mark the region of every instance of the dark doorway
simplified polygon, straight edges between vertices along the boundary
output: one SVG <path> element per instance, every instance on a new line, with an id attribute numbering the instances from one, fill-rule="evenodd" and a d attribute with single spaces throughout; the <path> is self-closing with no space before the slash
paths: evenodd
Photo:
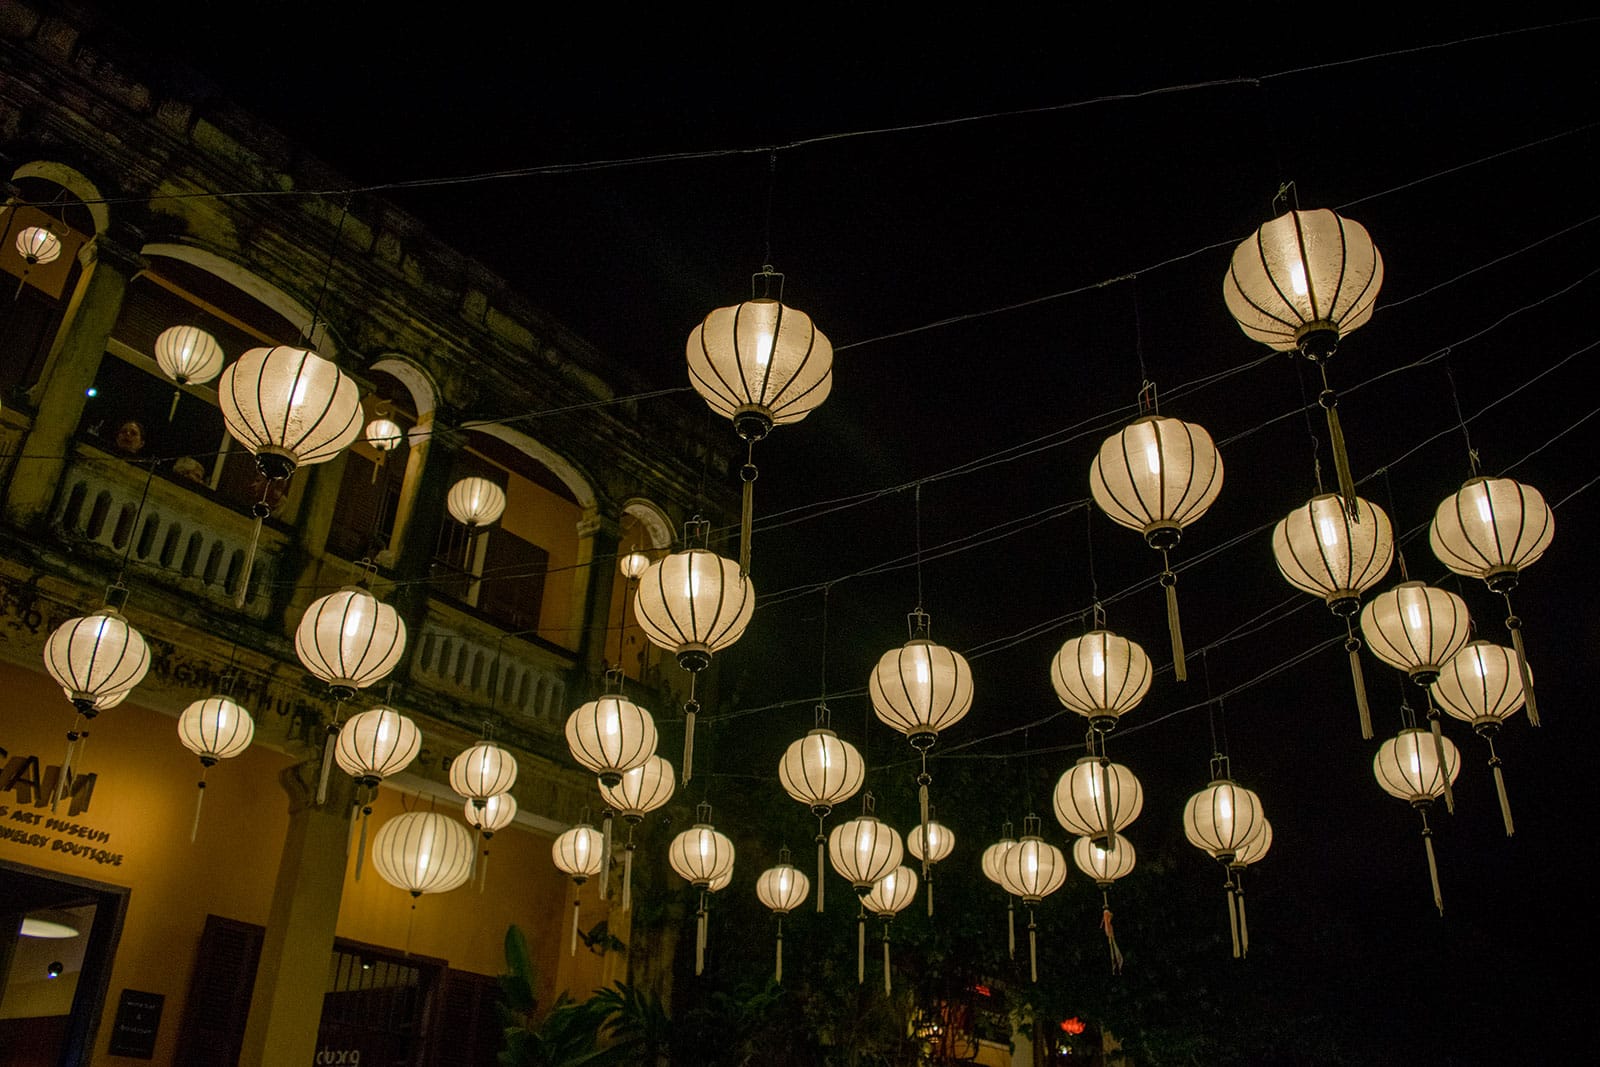
<path id="1" fill-rule="evenodd" d="M 106 996 L 110 973 L 127 905 L 128 889 L 0 861 L 0 1067 L 68 1067 L 89 1063 Z"/>

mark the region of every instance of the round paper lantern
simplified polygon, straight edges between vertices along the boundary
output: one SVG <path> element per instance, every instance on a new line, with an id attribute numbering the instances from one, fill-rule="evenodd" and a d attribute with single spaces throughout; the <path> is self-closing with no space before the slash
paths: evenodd
<path id="1" fill-rule="evenodd" d="M 1136 863 L 1136 853 L 1132 843 L 1120 835 L 1113 835 L 1109 848 L 1087 836 L 1075 839 L 1072 852 L 1074 862 L 1080 871 L 1103 888 L 1132 872 Z"/>
<path id="2" fill-rule="evenodd" d="M 195 326 L 179 325 L 167 328 L 158 335 L 154 344 L 154 358 L 164 374 L 178 384 L 202 384 L 216 378 L 223 368 L 224 355 L 220 346 L 211 334 Z"/>
<path id="3" fill-rule="evenodd" d="M 404 441 L 404 434 L 399 425 L 392 420 L 384 417 L 377 417 L 367 422 L 364 433 L 368 444 L 382 454 L 396 450 Z"/>
<path id="4" fill-rule="evenodd" d="M 863 898 L 862 903 L 867 911 L 882 918 L 889 919 L 907 907 L 915 897 L 918 886 L 917 873 L 909 867 L 899 866 L 876 881 Z"/>
<path id="5" fill-rule="evenodd" d="M 571 828 L 558 836 L 552 846 L 552 858 L 556 867 L 580 885 L 589 878 L 599 874 L 603 864 L 603 843 L 601 834 L 586 823 Z"/>
<path id="6" fill-rule="evenodd" d="M 1429 586 L 1419 581 L 1407 581 L 1373 598 L 1361 611 L 1361 628 L 1373 653 L 1382 661 L 1407 673 L 1419 685 L 1429 685 L 1437 675 L 1442 664 L 1461 649 L 1470 637 L 1470 619 L 1465 602 L 1453 593 Z"/>
<path id="7" fill-rule="evenodd" d="M 357 437 L 362 427 L 359 387 L 332 362 L 307 349 L 289 346 L 251 348 L 222 371 L 217 396 L 229 433 L 254 454 L 259 468 L 269 479 L 285 479 L 298 467 L 332 459 Z"/>
<path id="8" fill-rule="evenodd" d="M 930 820 L 926 825 L 914 827 L 906 836 L 905 846 L 914 858 L 931 863 L 941 862 L 951 854 L 955 845 L 955 833 L 936 821 Z M 924 832 L 931 847 L 925 849 L 923 844 Z"/>
<path id="9" fill-rule="evenodd" d="M 1098 756 L 1083 756 L 1059 778 L 1052 796 L 1052 803 L 1057 820 L 1069 833 L 1089 838 L 1106 847 L 1119 831 L 1130 825 L 1142 811 L 1142 786 L 1131 770 L 1123 765 L 1107 761 Z"/>
<path id="10" fill-rule="evenodd" d="M 1459 772 L 1459 751 L 1447 737 L 1443 739 L 1444 759 L 1440 761 L 1439 750 L 1426 730 L 1412 728 L 1403 730 L 1395 737 L 1385 741 L 1374 758 L 1373 767 L 1378 784 L 1389 794 L 1416 805 L 1426 805 L 1444 794 L 1446 780 L 1454 781 Z"/>
<path id="11" fill-rule="evenodd" d="M 1234 856 L 1233 867 L 1240 868 L 1251 865 L 1262 859 L 1270 849 L 1273 839 L 1273 831 L 1269 820 L 1262 818 L 1261 829 L 1257 834 L 1238 849 Z"/>
<path id="12" fill-rule="evenodd" d="M 19 254 L 28 266 L 50 264 L 60 257 L 62 248 L 60 240 L 50 231 L 43 227 L 31 226 L 22 229 L 18 232 L 15 244 Z"/>
<path id="13" fill-rule="evenodd" d="M 479 806 L 484 805 L 490 797 L 510 790 L 516 781 L 518 770 L 517 760 L 510 752 L 488 741 L 481 741 L 469 747 L 452 760 L 449 771 L 450 785 L 455 792 Z"/>
<path id="14" fill-rule="evenodd" d="M 180 715 L 177 726 L 180 742 L 198 756 L 205 767 L 210 767 L 220 760 L 237 756 L 248 748 L 253 738 L 254 722 L 248 711 L 229 697 L 213 696 L 189 704 Z"/>
<path id="15" fill-rule="evenodd" d="M 1354 519 L 1338 494 L 1321 494 L 1289 514 L 1274 527 L 1272 549 L 1280 572 L 1293 587 L 1324 599 L 1334 614 L 1347 617 L 1357 614 L 1360 597 L 1386 574 L 1394 559 L 1394 539 L 1391 521 L 1382 509 L 1358 497 Z"/>
<path id="16" fill-rule="evenodd" d="M 900 834 L 868 812 L 834 827 L 829 836 L 828 853 L 834 869 L 852 884 L 858 895 L 864 895 L 877 880 L 900 865 L 904 852 Z"/>
<path id="17" fill-rule="evenodd" d="M 639 579 L 650 564 L 650 557 L 642 551 L 635 549 L 619 557 L 619 568 L 624 577 L 630 581 L 635 581 Z"/>
<path id="18" fill-rule="evenodd" d="M 452 486 L 447 495 L 447 507 L 450 513 L 457 521 L 470 528 L 490 525 L 500 518 L 506 508 L 506 494 L 500 486 L 486 478 L 473 476 L 461 479 Z"/>
<path id="19" fill-rule="evenodd" d="M 1260 799 L 1254 792 L 1225 778 L 1219 778 L 1189 798 L 1184 810 L 1184 830 L 1190 843 L 1227 863 L 1261 830 L 1265 820 Z"/>
<path id="20" fill-rule="evenodd" d="M 766 869 L 758 878 L 756 884 L 756 894 L 762 904 L 779 915 L 786 915 L 804 902 L 810 891 L 810 881 L 804 872 L 785 861 L 774 867 Z"/>
<path id="21" fill-rule="evenodd" d="M 1553 541 L 1553 513 L 1538 490 L 1508 478 L 1478 477 L 1467 482 L 1463 488 L 1440 504 L 1430 527 L 1430 543 L 1436 556 L 1453 572 L 1482 579 L 1496 592 L 1508 592 L 1515 586 L 1519 571 L 1537 561 Z"/>
<path id="22" fill-rule="evenodd" d="M 68 693 L 68 698 L 85 718 L 93 718 L 103 706 L 96 703 L 112 695 L 130 690 L 142 680 L 149 668 L 150 658 L 148 646 L 142 637 L 115 608 L 108 606 L 86 616 L 69 619 L 54 630 L 43 648 L 44 664 L 48 672 Z"/>
<path id="23" fill-rule="evenodd" d="M 1444 664 L 1430 688 L 1435 701 L 1447 714 L 1470 724 L 1476 729 L 1486 728 L 1492 731 L 1525 705 L 1520 667 L 1515 651 L 1483 640 L 1469 643 Z"/>
<path id="24" fill-rule="evenodd" d="M 689 335 L 686 353 L 691 384 L 715 412 L 731 420 L 740 436 L 749 442 L 763 439 L 774 426 L 798 422 L 824 401 L 831 391 L 832 346 L 805 313 L 792 309 L 774 299 L 760 298 L 713 310 Z"/>
<path id="25" fill-rule="evenodd" d="M 1208 432 L 1198 425 L 1163 416 L 1146 416 L 1104 441 L 1090 470 L 1091 495 L 1107 516 L 1120 525 L 1140 531 L 1152 547 L 1164 551 L 1177 546 L 1183 528 L 1200 518 L 1218 498 L 1223 480 L 1223 462 Z"/>
<path id="26" fill-rule="evenodd" d="M 1150 660 L 1139 644 L 1103 629 L 1096 629 L 1080 637 L 1070 639 L 1061 646 L 1052 663 L 1051 680 L 1055 691 L 1064 706 L 1087 719 L 1095 729 L 1105 733 L 1113 728 L 1120 717 L 1137 706 L 1148 693 L 1153 675 Z"/>
<path id="27" fill-rule="evenodd" d="M 377 600 L 369 591 L 356 586 L 348 586 L 311 602 L 303 615 L 294 637 L 297 656 L 309 672 L 326 683 L 336 700 L 347 700 L 357 691 L 387 677 L 405 652 L 406 626 L 394 608 Z"/>
<path id="28" fill-rule="evenodd" d="M 1064 884 L 1067 874 L 1065 856 L 1059 848 L 1044 841 L 1037 833 L 1030 834 L 1026 832 L 1013 847 L 1006 852 L 1000 866 L 1003 888 L 1027 904 L 1035 905 Z"/>
<path id="29" fill-rule="evenodd" d="M 749 578 L 741 575 L 737 564 L 708 550 L 696 548 L 673 553 L 649 565 L 640 578 L 635 605 L 636 615 L 649 641 L 675 654 L 682 668 L 696 673 L 708 666 L 712 654 L 734 643 L 743 633 L 755 610 L 755 593 Z"/>
<path id="30" fill-rule="evenodd" d="M 645 814 L 666 804 L 675 791 L 675 776 L 671 763 L 657 755 L 651 755 L 639 766 L 622 773 L 616 783 L 609 785 L 601 784 L 600 791 L 606 803 L 626 819 L 636 822 Z"/>
<path id="31" fill-rule="evenodd" d="M 1265 224 L 1236 248 L 1224 285 L 1224 297 L 1229 312 L 1247 336 L 1278 351 L 1298 351 L 1315 361 L 1330 357 L 1342 336 L 1369 321 L 1383 278 L 1383 260 L 1364 227 L 1327 209 L 1288 212 Z"/>
<path id="32" fill-rule="evenodd" d="M 730 839 L 703 820 L 675 837 L 669 849 L 669 863 L 679 875 L 696 887 L 705 888 L 732 871 L 735 860 L 735 849 Z"/>
<path id="33" fill-rule="evenodd" d="M 620 694 L 611 693 L 582 705 L 567 718 L 565 730 L 569 750 L 576 761 L 599 776 L 602 786 L 619 784 L 623 773 L 640 766 L 656 751 L 657 729 L 649 712 Z"/>
<path id="34" fill-rule="evenodd" d="M 870 675 L 868 689 L 876 716 L 884 723 L 906 735 L 913 745 L 922 750 L 931 745 L 939 732 L 959 722 L 970 710 L 974 696 L 970 666 L 961 654 L 933 642 L 927 633 L 926 615 L 921 615 L 920 623 L 913 621 L 913 638 L 902 647 L 885 652 Z"/>
<path id="35" fill-rule="evenodd" d="M 839 738 L 832 730 L 820 726 L 788 746 L 778 766 L 779 782 L 790 797 L 806 805 L 820 818 L 827 815 L 833 807 L 854 796 L 859 790 L 864 780 L 865 767 L 859 752 L 852 744 Z"/>
<path id="36" fill-rule="evenodd" d="M 464 803 L 464 812 L 467 823 L 481 831 L 485 839 L 492 838 L 493 834 L 509 825 L 514 821 L 518 808 L 517 803 L 513 795 L 508 792 L 491 796 L 480 806 L 470 799 Z"/>
<path id="37" fill-rule="evenodd" d="M 986 848 L 981 857 L 981 869 L 986 878 L 998 885 L 1005 886 L 1001 874 L 1004 856 L 1017 842 L 1008 835 Z"/>
<path id="38" fill-rule="evenodd" d="M 463 825 L 442 814 L 433 812 L 411 812 L 398 815 L 385 822 L 375 834 L 372 849 L 373 864 L 386 881 L 416 897 L 422 894 L 447 892 L 465 883 L 470 875 L 475 848 L 471 836 Z"/>
<path id="39" fill-rule="evenodd" d="M 341 726 L 334 751 L 334 756 L 338 766 L 354 778 L 359 787 L 372 788 L 383 779 L 403 770 L 414 760 L 420 750 L 421 734 L 413 721 L 393 708 L 378 706 L 354 715 Z"/>

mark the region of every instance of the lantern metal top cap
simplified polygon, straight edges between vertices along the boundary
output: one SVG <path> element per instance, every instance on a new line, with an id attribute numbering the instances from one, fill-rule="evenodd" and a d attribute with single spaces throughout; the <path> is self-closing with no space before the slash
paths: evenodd
<path id="1" fill-rule="evenodd" d="M 931 616 L 919 606 L 907 615 L 909 637 L 911 641 L 931 641 Z"/>
<path id="2" fill-rule="evenodd" d="M 1023 819 L 1023 837 L 1037 837 L 1041 836 L 1042 828 L 1042 819 L 1035 814 L 1031 813 Z M 1008 826 L 1007 832 L 1009 832 L 1009 823 Z"/>
<path id="3" fill-rule="evenodd" d="M 781 302 L 785 276 L 782 272 L 776 271 L 771 264 L 763 264 L 760 270 L 753 273 L 751 277 L 751 300 L 775 300 Z M 773 293 L 774 278 L 776 281 L 777 293 Z"/>

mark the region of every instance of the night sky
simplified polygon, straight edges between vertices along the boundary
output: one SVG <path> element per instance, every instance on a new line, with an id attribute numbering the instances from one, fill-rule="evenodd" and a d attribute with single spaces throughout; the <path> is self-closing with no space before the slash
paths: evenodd
<path id="1" fill-rule="evenodd" d="M 362 185 L 626 159 L 629 163 L 385 193 L 654 389 L 685 385 L 683 341 L 707 310 L 742 300 L 764 260 L 786 274 L 785 303 L 808 313 L 837 348 L 833 395 L 812 417 L 759 443 L 753 579 L 764 600 L 746 637 L 723 656 L 726 705 L 712 716 L 716 773 L 767 777 L 773 807 L 789 806 L 772 769 L 825 690 L 839 732 L 868 751 L 871 789 L 900 799 L 914 789 L 905 741 L 868 717 L 865 677 L 921 595 L 937 639 L 970 657 L 976 706 L 935 748 L 934 779 L 959 761 L 986 783 L 985 808 L 941 809 L 968 863 L 1032 804 L 1058 845 L 1070 843 L 1049 814 L 1048 789 L 1080 751 L 1082 721 L 1058 707 L 1046 670 L 1099 594 L 1111 628 L 1142 643 L 1159 667 L 1152 693 L 1112 736 L 1111 754 L 1141 776 L 1146 808 L 1128 835 L 1160 867 L 1158 894 L 1213 895 L 1223 925 L 1219 872 L 1181 837 L 1183 801 L 1206 783 L 1214 744 L 1266 805 L 1276 843 L 1250 877 L 1252 941 L 1343 1026 L 1400 1035 L 1417 1062 L 1534 1062 L 1580 1034 L 1596 937 L 1588 884 L 1595 839 L 1591 681 L 1597 635 L 1588 529 L 1596 520 L 1595 279 L 1598 21 L 1539 29 L 1531 19 L 1401 19 L 1340 29 L 1261 18 L 964 21 L 870 30 L 798 11 L 748 11 L 701 26 L 582 15 L 562 31 L 479 16 L 455 26 L 385 8 L 380 22 L 321 5 L 129 5 L 147 74 L 203 95 L 208 80 Z M 1416 814 L 1377 788 L 1357 722 L 1337 618 L 1280 578 L 1270 554 L 1271 524 L 1315 492 L 1312 437 L 1333 484 L 1311 367 L 1252 344 L 1228 317 L 1220 286 L 1234 245 L 1274 214 L 1274 195 L 1289 181 L 1300 208 L 1332 207 L 1369 229 L 1387 274 L 1373 320 L 1347 337 L 1329 364 L 1361 493 L 1391 513 L 1409 574 L 1462 595 L 1482 636 L 1505 643 L 1504 605 L 1477 581 L 1450 576 L 1428 549 L 1426 522 L 1469 473 L 1468 436 L 1485 473 L 1510 473 L 1557 505 L 1555 543 L 1516 590 L 1545 725 L 1516 720 L 1498 738 L 1518 834 L 1505 837 L 1481 739 L 1448 720 L 1463 757 L 1455 816 L 1433 811 L 1446 915 L 1434 911 Z M 1227 475 L 1222 496 L 1175 550 L 1190 679 L 1174 682 L 1155 552 L 1088 504 L 1088 465 L 1100 441 L 1132 419 L 1142 379 L 1158 383 L 1162 413 L 1202 424 L 1220 444 Z M 1422 694 L 1369 654 L 1363 663 L 1380 741 Z"/>

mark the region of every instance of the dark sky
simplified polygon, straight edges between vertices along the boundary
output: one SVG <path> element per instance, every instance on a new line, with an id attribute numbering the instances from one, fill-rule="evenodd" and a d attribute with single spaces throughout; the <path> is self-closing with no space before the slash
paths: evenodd
<path id="1" fill-rule="evenodd" d="M 1596 21 L 1536 30 L 1532 19 L 1386 19 L 1341 30 L 1258 15 L 1157 22 L 1151 10 L 1100 21 L 966 18 L 871 30 L 796 9 L 686 24 L 625 22 L 609 9 L 561 29 L 384 10 L 381 19 L 326 5 L 128 5 L 147 50 L 166 49 L 361 184 L 677 154 L 680 158 L 395 193 L 393 200 L 524 288 L 529 298 L 653 385 L 684 385 L 683 340 L 707 310 L 741 300 L 765 257 L 787 275 L 786 303 L 809 313 L 838 349 L 832 398 L 809 419 L 760 443 L 754 578 L 765 604 L 726 662 L 738 707 L 767 709 L 725 721 L 758 775 L 808 726 L 823 682 L 823 598 L 806 587 L 829 582 L 825 675 L 837 724 L 878 762 L 907 750 L 876 721 L 863 737 L 866 671 L 900 641 L 919 583 L 915 567 L 858 574 L 916 552 L 920 509 L 922 595 L 939 639 L 972 657 L 976 708 L 936 749 L 993 775 L 995 809 L 945 813 L 975 855 L 1032 797 L 1048 821 L 1046 792 L 1082 737 L 1074 716 L 997 737 L 1059 709 L 1045 672 L 1099 589 L 1116 630 L 1141 642 L 1165 671 L 1112 744 L 1146 784 L 1145 814 L 1129 833 L 1142 850 L 1174 836 L 1186 796 L 1205 784 L 1214 729 L 1226 740 L 1236 777 L 1262 796 L 1277 837 L 1252 879 L 1259 937 L 1278 936 L 1315 984 L 1319 946 L 1344 935 L 1370 942 L 1373 982 L 1394 995 L 1349 1000 L 1438 1024 L 1442 1059 L 1524 1036 L 1544 1047 L 1569 1033 L 1596 939 L 1587 885 L 1596 824 L 1589 760 L 1598 737 L 1586 691 L 1597 642 L 1588 529 L 1597 517 L 1593 371 L 1596 120 Z M 1272 565 L 1269 525 L 1313 492 L 1311 435 L 1325 430 L 1300 413 L 1312 379 L 1287 355 L 1210 382 L 1265 355 L 1228 318 L 1220 288 L 1232 247 L 1272 215 L 1274 193 L 1292 180 L 1301 207 L 1337 207 L 1372 233 L 1388 271 L 1376 314 L 1330 362 L 1361 492 L 1392 513 L 1410 573 L 1464 596 L 1484 637 L 1504 641 L 1503 606 L 1476 581 L 1450 577 L 1429 552 L 1424 524 L 1469 473 L 1458 404 L 1486 472 L 1508 471 L 1558 505 L 1556 542 L 1517 590 L 1546 725 L 1512 724 L 1500 741 L 1519 833 L 1504 837 L 1480 739 L 1448 724 L 1464 755 L 1456 815 L 1435 814 L 1447 917 L 1433 912 L 1415 815 L 1375 786 L 1337 646 L 1277 671 L 1342 628 L 1320 604 L 1288 587 Z M 1176 551 L 1191 678 L 1173 682 L 1154 552 L 1080 503 L 1098 442 L 1129 419 L 1144 375 L 1160 384 L 1164 413 L 1202 424 L 1221 443 L 1228 477 L 1221 498 Z M 1381 739 L 1400 725 L 1401 676 L 1368 656 L 1365 672 Z M 1214 892 L 1216 877 L 1187 855 L 1167 877 L 1172 894 Z M 869 779 L 883 793 L 912 788 L 902 767 Z"/>

